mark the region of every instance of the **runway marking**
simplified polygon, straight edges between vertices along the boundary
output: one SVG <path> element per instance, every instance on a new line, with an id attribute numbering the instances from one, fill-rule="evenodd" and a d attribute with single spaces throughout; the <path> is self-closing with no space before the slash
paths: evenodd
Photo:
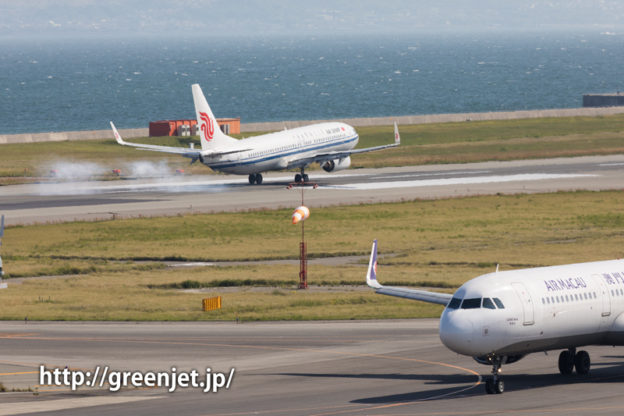
<path id="1" fill-rule="evenodd" d="M 516 175 L 488 176 L 482 176 L 455 178 L 437 179 L 406 181 L 384 182 L 365 183 L 344 185 L 329 185 L 319 186 L 319 189 L 360 190 L 371 190 L 395 188 L 422 187 L 477 184 L 500 183 L 519 181 L 532 181 L 562 179 L 572 179 L 586 177 L 594 177 L 599 176 L 594 174 L 514 174 Z"/>
<path id="2" fill-rule="evenodd" d="M 38 334 L 36 333 L 3 333 L 5 334 L 0 334 L 0 338 L 14 338 L 18 337 L 33 336 Z"/>
<path id="3" fill-rule="evenodd" d="M 602 163 L 598 165 L 600 166 L 624 166 L 624 162 L 616 162 L 612 163 Z"/>
<path id="4" fill-rule="evenodd" d="M 490 170 L 476 170 L 472 171 L 452 171 L 432 173 L 423 173 L 401 174 L 390 174 L 382 176 L 372 176 L 367 179 L 385 179 L 408 178 L 416 177 L 439 176 L 450 175 L 471 174 L 475 175 L 476 174 L 490 173 Z"/>
<path id="5" fill-rule="evenodd" d="M 26 371 L 22 372 L 14 372 L 4 373 L 0 373 L 0 376 L 9 376 L 14 375 L 33 374 L 38 374 L 38 371 Z"/>
<path id="6" fill-rule="evenodd" d="M 81 195 L 141 191 L 148 191 L 156 189 L 166 189 L 170 192 L 188 192 L 194 187 L 214 188 L 215 189 L 248 184 L 248 178 L 229 178 L 205 177 L 185 178 L 167 177 L 155 178 L 133 182 L 118 183 L 109 181 L 67 182 L 49 182 L 28 186 L 33 190 L 19 195 Z M 329 174 L 317 173 L 314 178 L 323 179 L 366 176 L 366 174 L 355 173 L 341 174 Z M 294 179 L 293 176 L 271 176 L 264 179 L 266 184 L 290 182 Z M 0 189 L 0 195 L 4 194 Z"/>
<path id="7" fill-rule="evenodd" d="M 546 409 L 542 408 L 536 409 L 531 409 L 487 410 L 471 411 L 467 410 L 457 411 L 448 411 L 418 412 L 418 416 L 429 416 L 452 415 L 478 415 L 501 414 L 526 414 L 533 415 L 537 413 L 541 414 L 564 413 L 578 414 L 578 412 L 587 411 L 593 412 L 619 410 L 623 408 L 624 406 L 613 406 L 609 407 L 589 408 L 588 407 L 570 408 L 550 408 Z M 414 415 L 414 412 L 404 414 L 410 416 Z M 393 413 L 396 416 L 401 414 Z M 370 414 L 369 416 L 374 416 L 374 414 Z M 371 410 L 370 408 L 366 410 Z"/>

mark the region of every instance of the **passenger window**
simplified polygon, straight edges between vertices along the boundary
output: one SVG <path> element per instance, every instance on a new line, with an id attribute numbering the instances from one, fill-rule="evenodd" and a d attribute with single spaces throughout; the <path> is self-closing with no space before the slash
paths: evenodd
<path id="1" fill-rule="evenodd" d="M 461 306 L 462 309 L 476 309 L 481 307 L 481 298 L 471 298 L 469 299 L 464 299 Z"/>
<path id="2" fill-rule="evenodd" d="M 490 298 L 483 298 L 483 305 L 482 303 L 483 308 L 492 309 L 496 309 L 495 305 L 494 304 Z"/>
<path id="3" fill-rule="evenodd" d="M 453 297 L 449 303 L 448 302 L 447 308 L 452 309 L 457 309 L 459 308 L 461 303 L 461 299 L 454 297 Z"/>
<path id="4" fill-rule="evenodd" d="M 504 305 L 500 299 L 498 298 L 493 298 L 493 300 L 496 305 L 499 309 L 504 309 Z"/>

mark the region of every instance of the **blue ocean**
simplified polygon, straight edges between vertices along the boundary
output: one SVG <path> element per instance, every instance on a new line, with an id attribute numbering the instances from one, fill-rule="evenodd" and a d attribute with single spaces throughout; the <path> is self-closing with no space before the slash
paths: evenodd
<path id="1" fill-rule="evenodd" d="M 42 39 L 0 40 L 0 134 L 78 130 L 106 130 L 110 119 L 120 128 L 147 127 L 149 121 L 194 117 L 190 84 L 200 83 L 216 117 L 241 117 L 242 122 L 327 119 L 358 117 L 581 107 L 583 94 L 624 91 L 624 34 L 595 33 L 505 34 L 497 33 L 465 34 L 420 34 L 396 36 L 265 38 L 184 38 L 182 33 L 180 39 Z"/>

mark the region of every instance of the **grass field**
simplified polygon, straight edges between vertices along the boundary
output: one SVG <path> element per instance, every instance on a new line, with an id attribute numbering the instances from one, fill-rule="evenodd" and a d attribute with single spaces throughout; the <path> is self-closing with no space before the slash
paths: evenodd
<path id="1" fill-rule="evenodd" d="M 289 224 L 290 210 L 273 210 L 260 212 L 182 216 L 178 217 L 11 227 L 6 230 L 2 250 L 10 289 L 0 291 L 0 319 L 155 320 L 241 319 L 245 320 L 409 318 L 438 316 L 441 310 L 438 306 L 375 295 L 364 287 L 365 262 L 336 266 L 311 266 L 309 272 L 310 291 L 295 291 L 299 265 L 278 264 L 172 268 L 162 265 L 165 260 L 211 261 L 244 260 L 296 259 L 298 254 L 299 228 Z M 380 239 L 380 281 L 389 284 L 432 287 L 450 292 L 468 279 L 494 270 L 497 264 L 504 269 L 619 258 L 624 250 L 624 194 L 617 192 L 575 192 L 536 195 L 490 196 L 316 209 L 306 224 L 309 255 L 316 258 L 350 255 L 368 256 L 372 239 Z M 223 310 L 205 313 L 200 311 L 202 297 L 223 295 Z M 19 284 L 12 277 L 64 275 L 56 278 L 25 279 Z M 174 287 L 204 287 L 203 291 Z"/>
<path id="2" fill-rule="evenodd" d="M 620 153 L 624 152 L 624 114 L 601 117 L 576 117 L 489 121 L 411 125 L 400 126 L 402 144 L 400 148 L 354 156 L 352 160 L 353 167 L 399 166 L 434 163 L 455 163 L 494 160 L 501 160 Z M 205 174 L 213 172 L 199 163 L 189 166 L 189 160 L 174 155 L 138 150 L 117 145 L 112 139 L 104 140 L 0 145 L 0 185 L 34 180 L 48 174 L 55 164 L 73 162 L 99 164 L 105 173 L 117 168 L 127 173 L 127 163 L 142 160 L 167 164 L 170 173 L 182 168 L 188 173 Z M 393 142 L 392 126 L 380 127 L 362 127 L 357 129 L 360 136 L 360 147 L 374 146 Z M 198 143 L 197 138 L 167 138 L 133 139 L 138 142 L 188 147 L 190 142 Z"/>

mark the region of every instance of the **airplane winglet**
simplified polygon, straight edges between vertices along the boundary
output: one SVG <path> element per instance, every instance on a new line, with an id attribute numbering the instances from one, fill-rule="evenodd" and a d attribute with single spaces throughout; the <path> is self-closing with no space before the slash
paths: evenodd
<path id="1" fill-rule="evenodd" d="M 395 143 L 396 145 L 400 145 L 400 136 L 397 123 L 395 120 L 394 125 L 394 133 Z"/>
<path id="2" fill-rule="evenodd" d="M 377 289 L 382 288 L 382 285 L 378 282 L 376 277 L 377 261 L 377 241 L 376 238 L 373 242 L 372 247 L 366 279 L 367 284 L 369 287 Z"/>
<path id="3" fill-rule="evenodd" d="M 114 136 L 118 144 L 125 145 L 126 143 L 122 138 L 116 128 L 112 121 L 110 121 L 110 124 L 114 134 Z"/>

